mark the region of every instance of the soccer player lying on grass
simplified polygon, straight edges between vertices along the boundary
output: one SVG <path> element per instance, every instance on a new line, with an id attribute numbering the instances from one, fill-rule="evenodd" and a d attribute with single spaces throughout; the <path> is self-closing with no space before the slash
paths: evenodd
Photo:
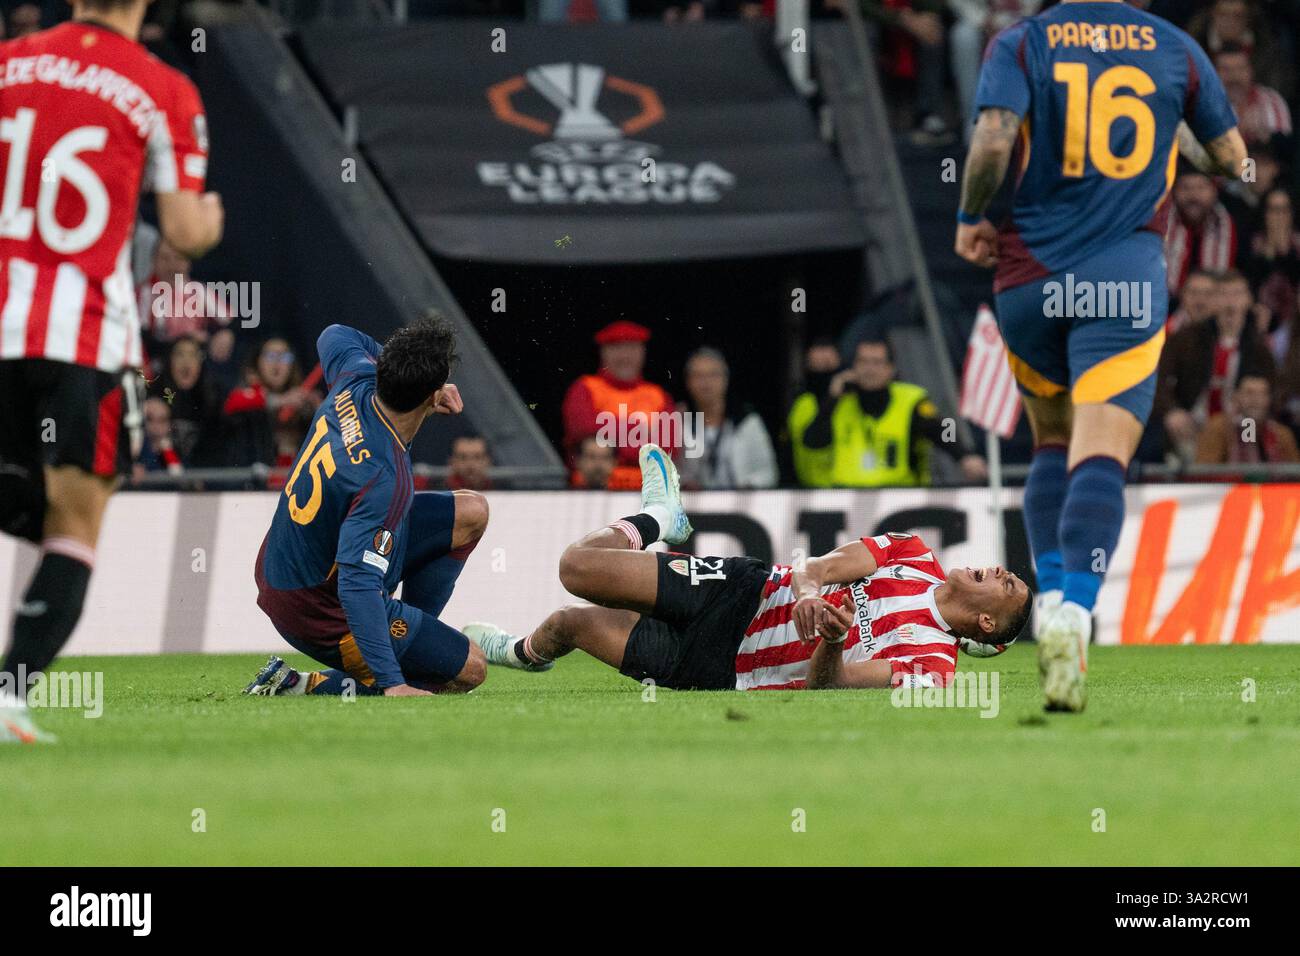
<path id="1" fill-rule="evenodd" d="M 659 447 L 648 444 L 641 449 L 642 511 L 590 534 L 565 550 L 560 563 L 560 580 L 569 591 L 593 605 L 560 608 L 524 639 L 517 638 L 488 623 L 467 624 L 464 633 L 484 650 L 489 662 L 535 671 L 550 669 L 556 659 L 578 648 L 636 680 L 678 689 L 771 689 L 882 688 L 898 685 L 945 686 L 954 675 L 958 646 L 981 657 L 996 653 L 1016 637 L 1031 613 L 1032 593 L 1021 579 L 1001 568 L 960 569 L 947 576 L 933 553 L 917 535 L 887 534 L 851 542 L 798 568 L 768 565 L 749 557 L 716 558 L 641 551 L 656 540 L 679 545 L 692 531 L 681 505 L 675 466 Z"/>
<path id="2" fill-rule="evenodd" d="M 451 331 L 441 319 L 430 317 L 394 332 L 384 346 L 360 332 L 337 324 L 326 329 L 316 343 L 329 392 L 315 416 L 254 565 L 260 606 L 289 645 L 326 666 L 323 671 L 299 673 L 274 656 L 244 691 L 256 695 L 356 693 L 413 696 L 439 691 L 468 691 L 482 682 L 486 671 L 483 653 L 438 618 L 468 557 L 487 527 L 487 501 L 475 491 L 413 493 L 409 445 L 430 414 L 457 414 L 464 408 L 457 388 L 446 381 L 455 356 Z M 401 602 L 391 597 L 400 581 L 404 588 Z"/>

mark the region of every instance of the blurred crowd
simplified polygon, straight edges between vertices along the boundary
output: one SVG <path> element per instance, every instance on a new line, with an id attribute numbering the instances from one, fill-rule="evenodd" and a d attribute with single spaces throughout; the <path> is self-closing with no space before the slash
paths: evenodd
<path id="1" fill-rule="evenodd" d="M 1176 170 L 1166 237 L 1170 305 L 1167 338 L 1159 369 L 1157 402 L 1138 459 L 1180 465 L 1296 461 L 1296 438 L 1300 433 L 1300 236 L 1295 217 L 1297 144 L 1291 111 L 1297 106 L 1296 59 L 1300 36 L 1300 0 L 1128 0 L 1185 28 L 1205 48 L 1234 106 L 1250 157 L 1250 168 L 1235 180 L 1210 177 L 1185 164 Z M 967 134 L 983 49 L 995 32 L 1052 4 L 1031 0 L 860 0 L 864 12 L 878 26 L 877 41 L 883 70 L 890 83 L 893 121 L 916 145 L 945 145 Z M 949 75 L 957 103 L 946 96 Z"/>
<path id="2" fill-rule="evenodd" d="M 1129 0 L 1183 26 L 1207 49 L 1236 109 L 1253 164 L 1250 176 L 1226 182 L 1180 166 L 1173 186 L 1166 246 L 1171 304 L 1154 413 L 1139 457 L 1172 464 L 1300 461 L 1300 234 L 1296 220 L 1294 108 L 1300 0 Z M 953 420 L 942 416 L 923 388 L 900 377 L 889 341 L 865 332 L 855 340 L 814 340 L 806 349 L 798 394 L 781 420 L 764 419 L 733 385 L 726 353 L 710 346 L 676 358 L 673 368 L 646 373 L 648 327 L 619 320 L 596 334 L 596 368 L 571 383 L 562 406 L 562 454 L 572 488 L 621 489 L 638 486 L 637 449 L 652 440 L 673 452 L 687 489 L 913 486 L 931 484 L 936 454 L 949 460 L 948 475 L 975 482 L 987 477 L 986 465 Z M 146 441 L 135 473 L 292 463 L 322 394 L 313 356 L 301 357 L 270 322 L 246 331 L 218 298 L 194 306 L 187 287 L 192 264 L 142 223 L 135 244 L 134 268 L 147 353 Z M 1052 4 L 1037 0 L 814 0 L 813 16 L 836 16 L 846 3 L 857 3 L 872 32 L 898 130 L 923 145 L 957 144 L 966 131 L 984 48 L 995 32 Z M 425 13 L 514 12 L 549 22 L 649 18 L 685 24 L 715 17 L 773 18 L 775 3 L 732 0 L 542 0 L 528 4 L 468 1 L 429 6 Z M 466 433 L 454 439 L 447 465 L 447 487 L 483 490 L 493 487 L 493 451 L 485 437 Z M 9 38 L 39 29 L 67 16 L 61 0 L 0 5 L 0 26 Z M 659 382 L 681 382 L 675 395 Z"/>

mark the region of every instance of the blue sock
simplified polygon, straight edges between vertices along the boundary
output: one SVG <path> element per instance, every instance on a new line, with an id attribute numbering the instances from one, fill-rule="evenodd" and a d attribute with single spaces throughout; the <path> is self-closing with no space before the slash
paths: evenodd
<path id="1" fill-rule="evenodd" d="M 435 618 L 439 616 L 450 598 L 457 580 L 466 563 L 465 549 L 456 549 L 407 574 L 403 579 L 402 601 L 425 612 Z M 471 543 L 469 550 L 474 549 Z"/>
<path id="2" fill-rule="evenodd" d="M 1039 592 L 1063 588 L 1063 567 L 1059 534 L 1060 520 L 1069 478 L 1067 467 L 1067 448 L 1059 445 L 1045 445 L 1035 449 L 1023 496 L 1024 523 L 1033 557 Z"/>
<path id="3" fill-rule="evenodd" d="M 1068 489 L 1060 524 L 1059 536 L 1063 556 L 1064 576 L 1063 599 L 1091 611 L 1117 545 L 1125 512 L 1124 492 L 1126 468 L 1111 457 L 1095 456 L 1078 463 L 1070 473 Z"/>

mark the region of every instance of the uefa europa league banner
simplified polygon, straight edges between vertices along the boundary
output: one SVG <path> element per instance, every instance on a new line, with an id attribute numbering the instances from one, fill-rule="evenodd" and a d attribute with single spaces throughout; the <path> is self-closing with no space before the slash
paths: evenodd
<path id="1" fill-rule="evenodd" d="M 1300 485 L 1151 486 L 1129 489 L 1125 527 L 1098 608 L 1100 642 L 1108 644 L 1300 642 L 1300 563 L 1296 535 L 1300 514 Z M 274 493 L 191 494 L 121 493 L 111 499 L 85 612 L 68 653 L 261 652 L 282 649 L 282 642 L 255 604 L 253 563 L 277 502 Z M 989 493 L 985 489 L 899 491 L 699 492 L 685 496 L 697 533 L 689 544 L 697 554 L 748 555 L 786 564 L 862 535 L 910 529 L 936 547 L 946 567 L 996 563 Z M 574 600 L 559 585 L 556 565 L 565 546 L 590 531 L 637 509 L 633 493 L 561 492 L 492 492 L 490 526 L 461 577 L 443 619 L 454 625 L 484 618 L 521 633 L 551 610 Z M 9 620 L 35 565 L 34 548 L 0 537 L 0 615 Z M 1017 492 L 1006 494 L 1009 566 L 1023 573 L 1025 558 Z"/>
<path id="2" fill-rule="evenodd" d="M 812 112 L 791 87 L 772 47 L 770 26 L 740 23 L 584 25 L 580 28 L 477 20 L 394 26 L 352 23 L 306 27 L 300 36 L 303 56 L 337 108 L 352 112 L 365 154 L 431 250 L 451 258 L 517 263 L 613 263 L 752 256 L 860 247 L 864 240 L 843 173 L 818 135 Z"/>

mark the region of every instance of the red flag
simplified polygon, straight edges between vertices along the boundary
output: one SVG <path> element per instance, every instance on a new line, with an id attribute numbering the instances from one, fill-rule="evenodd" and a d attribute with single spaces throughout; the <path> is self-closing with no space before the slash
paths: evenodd
<path id="1" fill-rule="evenodd" d="M 986 304 L 981 304 L 970 338 L 963 368 L 960 407 L 960 414 L 975 424 L 1005 439 L 1014 433 L 1021 411 L 1020 398 L 993 312 Z"/>

